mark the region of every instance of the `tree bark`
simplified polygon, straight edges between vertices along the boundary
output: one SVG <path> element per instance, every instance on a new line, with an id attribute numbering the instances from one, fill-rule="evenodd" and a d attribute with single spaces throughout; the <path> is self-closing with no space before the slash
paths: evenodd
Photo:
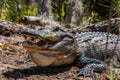
<path id="1" fill-rule="evenodd" d="M 68 15 L 66 16 L 66 20 L 65 21 L 68 27 L 78 27 L 82 26 L 83 21 L 82 20 L 84 11 L 83 13 L 84 10 L 83 7 L 81 0 L 68 0 L 67 5 L 68 3 Z"/>
<path id="2" fill-rule="evenodd" d="M 53 0 L 34 0 L 38 3 L 39 9 L 38 8 L 39 18 L 39 22 L 38 20 L 34 22 L 40 23 L 37 25 L 40 25 L 40 27 L 42 22 L 42 26 L 46 27 L 54 27 L 58 26 L 59 27 L 64 26 L 62 25 L 57 21 L 56 20 L 54 14 L 52 12 L 52 7 L 51 2 L 52 4 Z M 27 16 L 27 18 L 28 18 L 28 17 Z M 29 19 L 29 21 L 30 21 L 30 20 Z"/>
<path id="3" fill-rule="evenodd" d="M 52 5 L 51 7 L 52 0 L 35 0 L 38 4 L 38 13 L 40 17 L 46 18 L 46 17 L 50 19 L 54 19 L 54 16 L 52 12 Z"/>

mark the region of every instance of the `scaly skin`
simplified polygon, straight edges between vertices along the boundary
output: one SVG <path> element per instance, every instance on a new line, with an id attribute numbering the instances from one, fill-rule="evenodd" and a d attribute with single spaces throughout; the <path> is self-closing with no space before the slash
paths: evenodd
<path id="1" fill-rule="evenodd" d="M 75 35 L 78 46 L 77 55 L 81 56 L 78 58 L 80 62 L 80 63 L 85 64 L 87 65 L 80 71 L 79 70 L 79 75 L 84 75 L 91 76 L 93 73 L 93 71 L 102 72 L 105 70 L 106 66 L 107 65 L 103 62 L 106 61 L 104 60 L 111 59 L 112 56 L 116 56 L 118 62 L 120 65 L 120 49 L 119 51 L 120 45 L 120 40 L 117 35 L 110 34 L 109 36 L 107 49 L 106 49 L 107 33 L 101 32 L 86 32 L 82 33 L 76 33 L 76 35 Z M 115 50 L 114 49 L 115 47 L 117 43 L 117 46 Z M 119 64 L 115 65 L 116 66 Z M 114 50 L 114 53 L 113 51 Z"/>
<path id="2" fill-rule="evenodd" d="M 94 71 L 101 72 L 102 72 L 107 68 L 106 63 L 103 62 L 108 59 L 109 59 L 113 56 L 113 52 L 114 50 L 114 55 L 117 55 L 117 60 L 120 64 L 120 49 L 119 51 L 120 45 L 120 40 L 117 35 L 110 34 L 109 36 L 108 45 L 106 49 L 107 33 L 99 32 L 91 32 L 77 33 L 73 34 L 68 32 L 65 32 L 60 30 L 54 31 L 56 30 L 50 30 L 44 29 L 46 30 L 37 31 L 29 29 L 26 29 L 22 31 L 22 35 L 23 33 L 25 37 L 29 37 L 33 38 L 29 40 L 28 39 L 23 43 L 23 47 L 27 50 L 32 60 L 32 61 L 41 66 L 57 66 L 70 64 L 73 62 L 77 62 L 78 65 L 80 65 L 84 64 L 86 66 L 81 69 L 83 70 L 79 70 L 78 73 L 80 75 L 88 76 L 92 76 Z M 117 43 L 117 46 L 115 50 L 114 49 L 115 45 L 116 46 Z"/>

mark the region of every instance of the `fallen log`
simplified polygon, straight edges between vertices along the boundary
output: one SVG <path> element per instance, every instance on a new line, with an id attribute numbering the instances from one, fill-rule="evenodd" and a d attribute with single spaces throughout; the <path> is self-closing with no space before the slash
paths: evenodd
<path id="1" fill-rule="evenodd" d="M 45 20 L 47 21 L 43 21 L 44 25 L 48 25 L 47 26 L 48 27 L 52 28 L 53 26 L 56 27 L 64 28 L 62 29 L 69 31 L 67 30 L 73 31 L 77 32 L 76 31 L 84 32 L 88 31 L 95 32 L 95 31 L 102 32 L 107 32 L 108 21 L 107 20 L 100 22 L 85 26 L 81 28 L 82 27 L 76 27 L 72 29 L 73 28 L 66 28 L 62 25 L 61 25 L 58 23 L 54 21 L 55 22 L 53 22 L 49 20 Z M 9 21 L 1 20 L 0 18 L 0 34 L 7 35 L 18 33 L 19 33 L 21 29 L 26 28 L 25 26 L 27 25 L 23 25 L 17 24 Z M 114 33 L 118 34 L 119 30 L 120 18 L 112 18 L 111 21 L 111 27 L 110 31 Z M 32 17 L 32 20 L 31 19 L 31 18 L 30 16 L 28 20 L 28 17 L 25 16 L 26 19 L 27 17 L 27 21 L 28 23 L 32 23 L 31 21 L 35 22 L 37 18 L 37 22 L 39 22 L 39 18 L 35 17 L 34 16 L 34 20 Z M 34 26 L 37 27 L 44 27 L 42 28 L 46 27 L 46 26 L 42 26 L 38 25 L 40 26 Z M 24 20 L 23 22 L 25 22 Z"/>
<path id="2" fill-rule="evenodd" d="M 79 29 L 79 30 L 83 32 L 86 31 L 97 32 L 95 31 L 102 32 L 107 32 L 107 28 L 109 24 L 110 23 L 106 20 L 103 20 L 105 21 L 95 23 L 90 25 L 88 25 Z M 111 33 L 115 33 L 118 34 L 119 33 L 120 25 L 120 18 L 112 18 L 111 20 L 110 31 Z"/>
<path id="3" fill-rule="evenodd" d="M 7 36 L 11 35 L 12 34 L 19 33 L 20 30 L 24 28 L 24 25 L 22 25 L 8 21 L 2 20 L 0 18 L 0 34 Z"/>

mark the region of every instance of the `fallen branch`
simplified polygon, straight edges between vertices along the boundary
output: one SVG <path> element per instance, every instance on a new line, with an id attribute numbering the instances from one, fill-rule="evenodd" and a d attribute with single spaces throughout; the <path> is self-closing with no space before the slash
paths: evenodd
<path id="1" fill-rule="evenodd" d="M 82 31 L 90 31 L 95 32 L 93 31 L 103 32 L 107 32 L 107 27 L 109 24 L 107 20 L 100 22 L 89 25 L 86 26 L 79 30 Z M 118 33 L 119 29 L 120 22 L 120 18 L 112 18 L 111 21 L 111 27 L 110 32 Z"/>
<path id="2" fill-rule="evenodd" d="M 29 24 L 32 25 L 37 25 L 43 27 L 57 27 L 55 26 L 60 27 L 63 25 L 58 22 L 52 19 L 48 18 L 44 17 L 46 18 L 41 17 L 29 16 L 22 16 L 19 20 L 19 22 L 21 22 L 27 25 Z"/>
<path id="3" fill-rule="evenodd" d="M 43 22 L 41 18 L 40 17 L 32 16 L 22 16 L 21 18 L 20 16 L 19 22 L 21 22 L 25 24 L 26 25 L 30 24 L 35 25 L 43 26 L 48 23 Z"/>

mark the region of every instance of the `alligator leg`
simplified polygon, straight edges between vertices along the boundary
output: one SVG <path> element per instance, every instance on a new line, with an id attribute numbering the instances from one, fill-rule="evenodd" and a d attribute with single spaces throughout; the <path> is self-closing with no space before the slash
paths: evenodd
<path id="1" fill-rule="evenodd" d="M 23 59 L 17 60 L 16 59 L 17 64 L 23 64 L 29 62 L 31 60 L 29 56 L 25 57 Z"/>
<path id="2" fill-rule="evenodd" d="M 81 57 L 77 60 L 80 61 L 80 64 L 86 64 L 86 66 L 80 70 L 77 71 L 79 76 L 83 75 L 84 76 L 92 76 L 93 74 L 93 72 L 103 72 L 106 68 L 106 64 L 103 62 L 97 59 L 89 58 L 85 57 Z"/>

